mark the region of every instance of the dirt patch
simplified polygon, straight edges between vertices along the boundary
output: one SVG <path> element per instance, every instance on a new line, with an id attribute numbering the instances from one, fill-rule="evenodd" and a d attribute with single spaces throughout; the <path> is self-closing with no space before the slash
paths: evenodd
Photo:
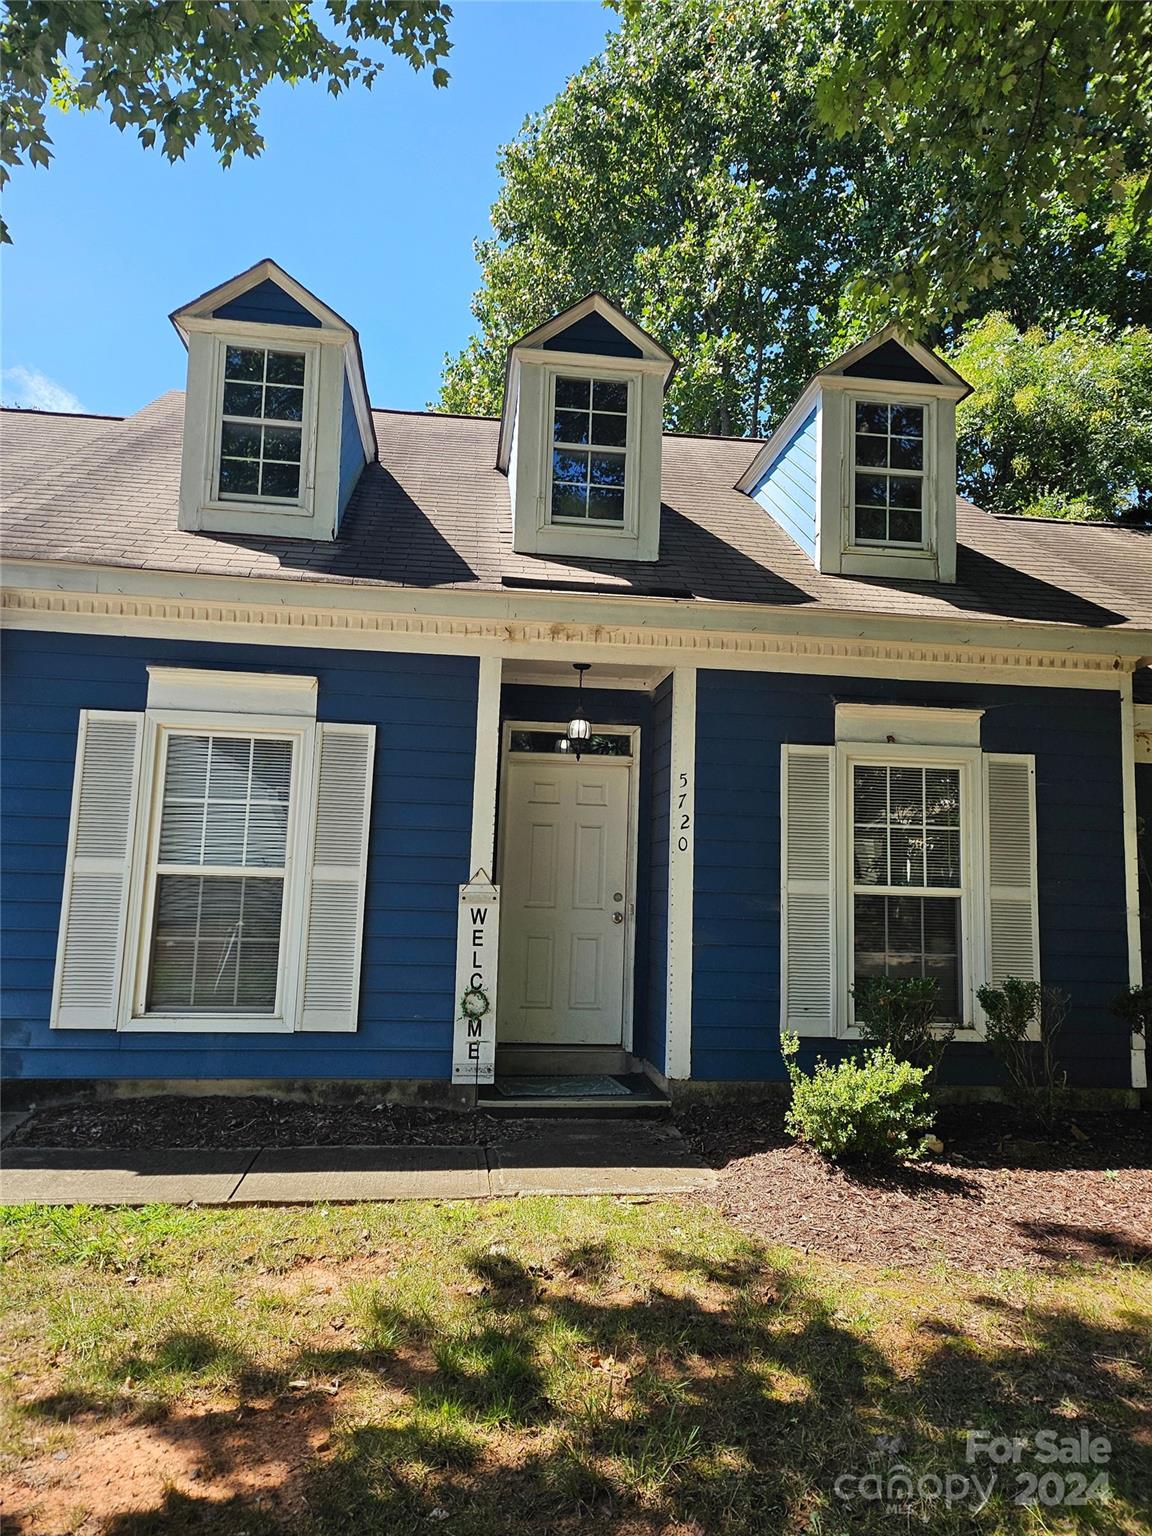
<path id="1" fill-rule="evenodd" d="M 288 1514 L 304 1510 L 304 1478 L 331 1447 L 332 1398 L 301 1392 L 298 1399 L 235 1407 L 191 1407 L 150 1422 L 102 1422 L 98 1415 L 81 1412 L 69 1420 L 78 1433 L 73 1447 L 27 1461 L 0 1481 L 0 1516 L 7 1531 L 52 1536 L 62 1532 L 98 1531 L 110 1518 L 158 1510 L 173 1493 L 201 1502 L 222 1504 L 240 1497 L 269 1512 Z"/>
<path id="2" fill-rule="evenodd" d="M 769 1104 L 739 1109 L 691 1108 L 676 1118 L 692 1149 L 720 1171 L 718 1186 L 701 1197 L 746 1230 L 766 1240 L 850 1262 L 902 1266 L 942 1262 L 981 1272 L 1007 1266 L 1049 1268 L 1069 1261 L 1152 1260 L 1152 1117 L 1145 1113 L 1079 1116 L 1054 1137 L 1041 1136 L 1000 1106 L 943 1110 L 937 1123 L 945 1154 L 930 1162 L 883 1173 L 837 1167 L 793 1142 L 783 1129 L 784 1106 Z"/>
<path id="3" fill-rule="evenodd" d="M 504 1142 L 516 1136 L 516 1125 L 475 1111 L 399 1105 L 390 1102 L 322 1105 L 257 1096 L 163 1096 L 43 1107 L 18 1126 L 6 1144 L 12 1146 L 79 1148 L 113 1148 L 124 1150 L 211 1148 L 347 1146 L 362 1145 L 419 1146 L 489 1145 L 498 1137 Z"/>

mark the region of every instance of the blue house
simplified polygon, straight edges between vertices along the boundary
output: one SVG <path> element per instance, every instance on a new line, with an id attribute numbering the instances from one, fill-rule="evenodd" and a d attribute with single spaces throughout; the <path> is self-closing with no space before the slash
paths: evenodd
<path id="1" fill-rule="evenodd" d="M 114 1084 L 375 1084 L 375 1091 L 468 1094 L 511 1075 L 645 1077 L 658 1094 L 782 1081 L 781 1029 L 798 1031 L 807 1059 L 852 1048 L 854 983 L 879 974 L 936 978 L 942 1017 L 958 1028 L 947 1071 L 958 1086 L 996 1085 L 976 991 L 1013 974 L 1061 989 L 1071 1004 L 1060 1050 L 1073 1084 L 1127 1098 L 1146 1084 L 1144 1043 L 1110 1009 L 1118 993 L 1141 979 L 1140 834 L 1152 816 L 1152 533 L 991 515 L 956 497 L 955 412 L 968 387 L 942 359 L 891 326 L 817 373 L 768 442 L 664 433 L 663 396 L 675 359 L 597 293 L 513 344 L 500 420 L 372 408 L 354 327 L 268 260 L 172 314 L 188 355 L 187 386 L 124 418 L 4 412 L 4 1067 L 10 1078 Z"/>

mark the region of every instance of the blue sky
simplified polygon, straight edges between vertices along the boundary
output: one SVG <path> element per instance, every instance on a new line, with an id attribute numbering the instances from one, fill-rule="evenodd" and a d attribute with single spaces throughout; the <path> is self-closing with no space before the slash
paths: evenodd
<path id="1" fill-rule="evenodd" d="M 464 0 L 454 6 L 450 85 L 441 91 L 397 60 L 376 88 L 332 98 L 321 87 L 271 88 L 261 102 L 265 154 L 222 171 L 205 145 L 174 166 L 95 114 L 50 115 L 56 157 L 48 170 L 17 169 L 4 203 L 15 244 L 4 251 L 2 403 L 125 415 L 184 381 L 185 353 L 167 318 L 171 310 L 262 257 L 271 256 L 360 329 L 373 403 L 419 410 L 436 395 L 443 353 L 458 349 L 474 327 L 468 304 L 479 279 L 471 241 L 488 230 L 488 211 L 498 189 L 497 150 L 599 50 L 617 18 L 595 0 Z"/>

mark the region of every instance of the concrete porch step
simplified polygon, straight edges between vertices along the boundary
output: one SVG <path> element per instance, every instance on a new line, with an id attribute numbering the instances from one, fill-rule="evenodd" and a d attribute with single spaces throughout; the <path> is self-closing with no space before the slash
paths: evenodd
<path id="1" fill-rule="evenodd" d="M 476 1106 L 488 1114 L 550 1118 L 589 1118 L 606 1119 L 665 1118 L 670 1112 L 670 1102 L 645 1075 L 637 1073 L 538 1077 L 505 1075 L 498 1072 L 495 1084 L 480 1091 Z M 540 1084 L 548 1082 L 551 1091 L 541 1093 Z M 597 1086 L 597 1078 L 605 1083 L 602 1091 Z"/>
<path id="2" fill-rule="evenodd" d="M 604 1075 L 612 1076 L 636 1073 L 639 1069 L 639 1063 L 622 1047 L 572 1046 L 497 1043 L 495 1065 L 497 1077 L 580 1076 Z"/>

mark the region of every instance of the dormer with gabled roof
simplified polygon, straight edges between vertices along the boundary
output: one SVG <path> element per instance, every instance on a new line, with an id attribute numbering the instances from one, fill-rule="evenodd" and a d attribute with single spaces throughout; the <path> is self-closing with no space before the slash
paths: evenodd
<path id="1" fill-rule="evenodd" d="M 516 552 L 557 556 L 654 561 L 659 557 L 663 404 L 665 388 L 676 364 L 671 355 L 601 294 L 594 293 L 521 338 L 509 348 L 497 466 L 508 475 L 513 513 L 513 545 Z"/>
<path id="2" fill-rule="evenodd" d="M 811 380 L 736 486 L 753 497 L 805 552 L 821 573 L 950 583 L 956 580 L 956 481 L 955 408 L 971 387 L 943 360 L 893 323 L 830 363 Z"/>
<path id="3" fill-rule="evenodd" d="M 175 311 L 170 318 L 189 350 L 179 523 L 182 530 L 328 540 L 335 539 L 340 519 L 365 465 L 378 456 L 357 333 L 347 322 L 271 260 L 266 259 Z"/>

